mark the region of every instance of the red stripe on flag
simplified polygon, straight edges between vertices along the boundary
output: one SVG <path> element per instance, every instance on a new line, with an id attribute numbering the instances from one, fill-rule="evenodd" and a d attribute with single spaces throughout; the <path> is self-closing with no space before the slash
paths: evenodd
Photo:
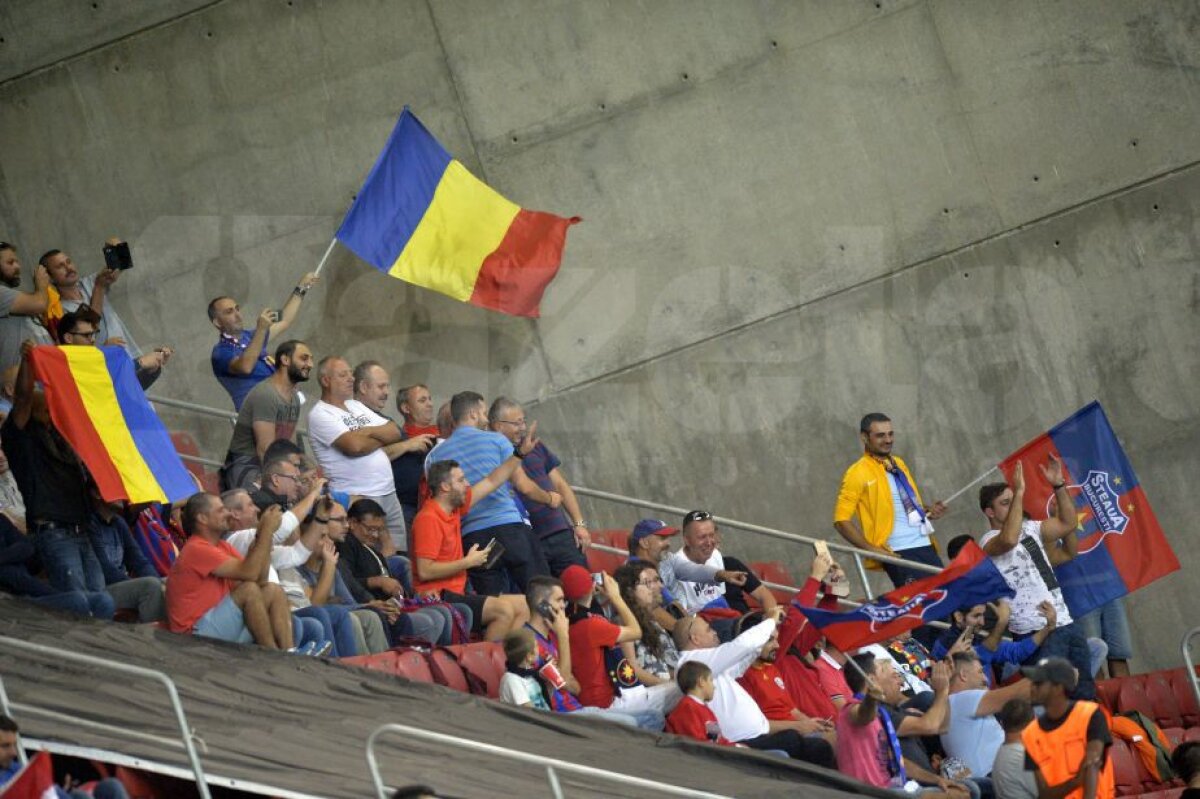
<path id="1" fill-rule="evenodd" d="M 1075 482 L 1067 467 L 1066 463 L 1049 434 L 1043 434 L 1026 445 L 1000 463 L 999 467 L 1007 482 L 1011 487 L 1014 468 L 1018 461 L 1023 464 L 1023 473 L 1026 487 L 1023 502 L 1023 509 L 1034 519 L 1041 520 L 1054 517 L 1050 510 L 1050 501 L 1054 496 L 1054 490 L 1041 474 L 1040 467 L 1049 463 L 1049 455 L 1053 455 L 1061 461 L 1064 477 L 1069 486 Z"/>
<path id="2" fill-rule="evenodd" d="M 566 218 L 547 213 L 522 209 L 514 219 L 498 248 L 483 261 L 469 302 L 478 306 L 510 314 L 536 318 L 540 315 L 539 305 L 546 287 L 559 270 L 568 227 L 582 220 L 578 217 Z"/>
<path id="3" fill-rule="evenodd" d="M 1179 569 L 1180 565 L 1161 528 L 1140 485 L 1120 497 L 1120 507 L 1130 519 L 1123 533 L 1105 535 L 1103 541 L 1124 582 L 1131 592 Z M 1080 545 L 1081 551 L 1089 544 L 1084 540 Z"/>
<path id="4" fill-rule="evenodd" d="M 43 384 L 52 421 L 62 436 L 70 442 L 80 460 L 90 463 L 88 469 L 104 497 L 127 498 L 125 485 L 84 406 L 83 400 L 68 362 L 61 350 L 54 346 L 44 345 L 33 349 L 32 359 L 35 375 Z"/>

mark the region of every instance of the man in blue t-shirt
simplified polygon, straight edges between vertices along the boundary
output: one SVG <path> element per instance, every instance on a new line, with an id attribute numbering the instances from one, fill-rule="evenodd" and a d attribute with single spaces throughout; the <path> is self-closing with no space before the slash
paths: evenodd
<path id="1" fill-rule="evenodd" d="M 500 488 L 475 503 L 462 522 L 463 550 L 468 551 L 475 543 L 484 549 L 494 538 L 504 550 L 492 567 L 482 566 L 469 571 L 471 585 L 477 593 L 495 596 L 515 592 L 509 585 L 515 585 L 516 592 L 524 593 L 531 578 L 550 573 L 533 531 L 527 523 L 511 489 Z M 461 466 L 468 483 L 477 483 L 515 453 L 513 445 L 505 436 L 488 430 L 488 410 L 486 402 L 477 392 L 459 392 L 451 399 L 450 410 L 454 425 L 453 434 L 431 450 L 425 461 L 426 476 L 431 465 L 441 460 L 454 460 Z M 534 486 L 549 505 L 553 498 Z"/>
<path id="2" fill-rule="evenodd" d="M 572 563 L 587 569 L 587 563 L 583 552 L 590 542 L 590 535 L 573 491 L 561 471 L 559 459 L 540 441 L 523 459 L 521 473 L 514 473 L 512 484 L 518 493 L 517 501 L 523 505 L 528 514 L 528 519 L 552 574 L 558 576 Z M 504 436 L 516 447 L 526 437 L 527 425 L 524 410 L 519 404 L 505 397 L 500 397 L 493 402 L 488 414 L 490 428 Z M 551 501 L 547 503 L 538 498 L 543 492 Z"/>
<path id="3" fill-rule="evenodd" d="M 214 375 L 232 398 L 235 410 L 239 410 L 246 396 L 258 383 L 275 373 L 275 365 L 267 350 L 271 336 L 278 336 L 288 329 L 298 315 L 304 296 L 319 279 L 313 272 L 302 278 L 281 310 L 264 309 L 258 317 L 253 332 L 245 330 L 240 306 L 235 299 L 225 296 L 216 297 L 208 305 L 209 320 L 219 332 L 219 339 L 212 349 L 211 362 Z"/>

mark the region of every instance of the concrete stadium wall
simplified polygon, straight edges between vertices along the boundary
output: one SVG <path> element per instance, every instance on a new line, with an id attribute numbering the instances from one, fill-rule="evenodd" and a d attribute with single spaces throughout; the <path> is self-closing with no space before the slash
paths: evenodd
<path id="1" fill-rule="evenodd" d="M 1095 397 L 1107 410 L 1186 569 L 1130 598 L 1140 667 L 1175 665 L 1179 635 L 1199 617 L 1185 575 L 1199 564 L 1189 494 L 1200 422 L 1200 238 L 1195 213 L 1200 202 L 1200 11 L 1192 1 L 956 2 L 439 2 L 275 0 L 80 3 L 12 0 L 0 7 L 0 234 L 21 246 L 27 264 L 54 245 L 94 267 L 104 236 L 129 236 L 139 265 L 120 282 L 114 300 L 142 344 L 170 342 L 180 353 L 156 392 L 225 408 L 207 363 L 213 335 L 201 307 L 214 294 L 231 293 L 250 308 L 280 305 L 293 281 L 316 262 L 404 103 L 470 168 L 523 206 L 583 216 L 537 322 L 503 318 L 382 277 L 339 248 L 294 331 L 319 352 L 383 360 L 397 384 L 427 380 L 440 400 L 465 387 L 524 398 L 575 482 L 826 537 L 840 471 L 857 456 L 856 419 L 870 409 L 889 413 L 926 494 L 944 497 L 1028 439 Z M 810 556 L 731 532 L 726 547 L 753 558 Z M 982 527 L 969 494 L 938 527 L 941 538 Z M 589 503 L 594 524 L 632 525 L 635 511 Z M 225 429 L 210 424 L 200 435 L 209 454 L 223 452 Z"/>

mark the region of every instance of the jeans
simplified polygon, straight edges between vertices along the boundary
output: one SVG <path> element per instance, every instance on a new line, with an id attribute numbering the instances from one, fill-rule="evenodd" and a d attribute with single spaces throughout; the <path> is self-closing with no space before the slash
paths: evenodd
<path id="1" fill-rule="evenodd" d="M 294 646 L 298 648 L 303 646 L 311 641 L 316 642 L 318 647 L 323 646 L 325 641 L 330 640 L 326 637 L 323 625 L 315 618 L 305 618 L 293 615 L 292 618 Z"/>
<path id="2" fill-rule="evenodd" d="M 1078 672 L 1078 683 L 1071 697 L 1075 699 L 1094 700 L 1096 696 L 1096 690 L 1090 650 L 1086 636 L 1076 623 L 1054 629 L 1027 663 L 1036 663 L 1043 658 L 1055 656 L 1068 659 Z"/>
<path id="3" fill-rule="evenodd" d="M 560 530 L 540 538 L 540 548 L 550 570 L 550 574 L 557 577 L 570 565 L 578 565 L 587 569 L 586 557 L 576 544 L 573 531 L 569 530 Z"/>
<path id="4" fill-rule="evenodd" d="M 485 548 L 492 539 L 497 539 L 499 544 L 504 546 L 504 551 L 495 567 L 489 569 L 481 567 L 469 570 L 469 578 L 476 593 L 491 596 L 497 596 L 513 592 L 509 582 L 515 584 L 517 592 L 524 593 L 531 579 L 536 576 L 549 574 L 549 568 L 535 543 L 531 529 L 523 523 L 512 523 L 487 528 L 464 535 L 462 545 L 465 553 L 475 544 Z"/>
<path id="5" fill-rule="evenodd" d="M 38 597 L 27 597 L 28 601 L 42 606 L 64 611 L 85 617 L 90 616 L 103 619 L 112 619 L 115 609 L 112 597 L 104 592 L 91 592 L 72 591 Z"/>
<path id="6" fill-rule="evenodd" d="M 101 592 L 106 588 L 102 567 L 92 548 L 90 538 L 85 531 L 56 526 L 45 526 L 35 530 L 33 540 L 52 587 L 57 591 L 64 592 L 70 591 Z"/>
<path id="7" fill-rule="evenodd" d="M 393 555 L 386 558 L 389 573 L 395 579 L 400 582 L 404 590 L 406 596 L 410 597 L 414 595 L 411 574 L 411 564 L 409 558 L 401 555 Z"/>
<path id="8" fill-rule="evenodd" d="M 331 657 L 344 657 L 362 654 L 359 650 L 354 628 L 354 623 L 350 615 L 350 609 L 344 606 L 334 605 L 325 605 L 294 609 L 294 615 L 306 619 L 314 619 L 321 624 L 323 636 L 334 643 L 330 653 Z"/>
<path id="9" fill-rule="evenodd" d="M 944 564 L 936 551 L 931 545 L 896 551 L 896 556 L 904 559 L 942 568 Z M 896 588 L 919 579 L 930 576 L 931 573 L 883 562 L 882 566 Z"/>

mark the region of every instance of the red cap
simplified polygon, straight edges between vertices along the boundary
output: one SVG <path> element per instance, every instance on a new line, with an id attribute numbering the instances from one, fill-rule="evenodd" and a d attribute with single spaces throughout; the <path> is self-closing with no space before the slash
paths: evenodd
<path id="1" fill-rule="evenodd" d="M 565 598 L 569 601 L 576 602 L 586 596 L 593 590 L 594 584 L 590 573 L 579 565 L 571 564 L 558 576 L 562 584 Z"/>

